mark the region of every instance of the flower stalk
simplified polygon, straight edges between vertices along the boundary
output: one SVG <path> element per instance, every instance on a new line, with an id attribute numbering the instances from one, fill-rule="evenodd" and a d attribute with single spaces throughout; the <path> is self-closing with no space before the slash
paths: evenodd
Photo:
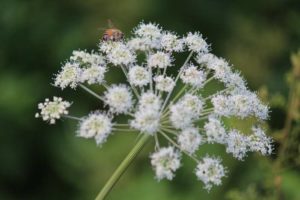
<path id="1" fill-rule="evenodd" d="M 149 139 L 150 137 L 150 135 L 146 134 L 144 134 L 138 141 L 136 144 L 128 154 L 115 171 L 98 194 L 95 200 L 104 200 L 117 182 L 135 158 L 145 145 Z"/>

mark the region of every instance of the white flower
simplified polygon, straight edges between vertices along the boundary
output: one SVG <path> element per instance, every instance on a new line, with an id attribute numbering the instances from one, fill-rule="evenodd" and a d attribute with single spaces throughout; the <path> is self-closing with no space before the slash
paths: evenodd
<path id="1" fill-rule="evenodd" d="M 205 40 L 203 39 L 201 34 L 196 32 L 197 33 L 188 33 L 188 34 L 184 39 L 185 43 L 190 51 L 199 52 L 208 52 L 208 49 L 209 47 Z"/>
<path id="2" fill-rule="evenodd" d="M 175 104 L 170 106 L 170 121 L 172 125 L 173 126 L 177 129 L 183 129 L 194 126 L 193 125 L 193 119 L 191 110 L 186 108 L 183 104 L 179 103 Z"/>
<path id="3" fill-rule="evenodd" d="M 105 65 L 104 57 L 103 56 L 98 54 L 92 53 L 91 54 L 86 52 L 87 51 L 78 51 L 74 50 L 72 54 L 73 54 L 70 58 L 71 61 L 76 62 L 80 65 L 84 65 L 89 64 L 89 66 L 97 66 L 101 65 L 101 66 Z"/>
<path id="4" fill-rule="evenodd" d="M 263 155 L 269 155 L 271 154 L 273 149 L 272 144 L 272 139 L 266 135 L 262 129 L 258 127 L 253 126 L 252 129 L 253 135 L 249 136 L 250 143 L 249 144 L 250 151 L 255 151 L 259 152 Z"/>
<path id="5" fill-rule="evenodd" d="M 77 85 L 80 80 L 81 70 L 79 67 L 79 65 L 80 64 L 67 62 L 62 68 L 62 70 L 56 76 L 54 85 L 61 88 L 62 89 L 67 88 L 65 87 L 69 86 L 72 88 L 76 88 Z"/>
<path id="6" fill-rule="evenodd" d="M 170 77 L 164 77 L 163 75 L 159 75 L 154 78 L 154 80 L 156 84 L 156 89 L 157 89 L 161 91 L 169 92 L 174 89 L 175 84 L 174 80 Z"/>
<path id="7" fill-rule="evenodd" d="M 140 41 L 142 45 L 141 46 L 147 50 L 152 49 L 160 49 L 161 47 L 161 43 L 160 43 L 162 35 L 161 30 L 158 26 L 158 25 L 151 23 L 146 24 L 142 23 L 140 23 L 136 29 L 135 27 L 134 33 L 137 37 L 141 39 Z"/>
<path id="8" fill-rule="evenodd" d="M 180 99 L 178 103 L 184 105 L 182 106 L 186 108 L 184 109 L 188 109 L 191 113 L 191 117 L 195 119 L 197 119 L 201 113 L 203 109 L 203 104 L 204 104 L 198 96 L 187 93 Z"/>
<path id="9" fill-rule="evenodd" d="M 197 128 L 192 127 L 184 129 L 179 135 L 178 138 L 178 142 L 182 150 L 183 150 L 189 153 L 189 154 L 193 154 L 196 150 L 197 151 L 201 143 L 203 143 L 203 141 L 202 137 L 199 133 L 197 129 Z"/>
<path id="10" fill-rule="evenodd" d="M 203 87 L 203 84 L 206 79 L 206 73 L 204 71 L 200 70 L 198 70 L 196 66 L 192 65 L 189 65 L 188 67 L 184 69 L 180 77 L 182 79 L 183 83 L 192 85 L 193 86 L 199 88 Z"/>
<path id="11" fill-rule="evenodd" d="M 180 129 L 191 127 L 193 122 L 197 119 L 198 119 L 203 109 L 203 103 L 200 98 L 194 95 L 189 94 L 185 94 L 177 103 L 170 106 L 170 121 L 175 128 Z"/>
<path id="12" fill-rule="evenodd" d="M 174 51 L 175 52 L 179 52 L 183 51 L 183 40 L 178 38 L 179 37 L 174 34 L 167 32 L 162 35 L 161 42 L 162 48 L 167 51 L 170 52 Z"/>
<path id="13" fill-rule="evenodd" d="M 107 57 L 109 61 L 110 62 L 115 65 L 127 65 L 134 62 L 135 60 L 135 56 L 131 51 L 126 48 L 128 47 L 123 47 L 125 48 L 117 48 L 112 50 L 107 56 Z"/>
<path id="14" fill-rule="evenodd" d="M 218 115 L 223 116 L 230 116 L 232 114 L 232 110 L 231 109 L 229 100 L 227 96 L 223 95 L 215 95 L 211 100 L 212 103 L 214 108 L 214 112 Z"/>
<path id="15" fill-rule="evenodd" d="M 151 45 L 152 41 L 150 39 L 146 38 L 134 38 L 130 39 L 127 43 L 128 48 L 133 51 L 146 51 L 148 50 L 153 46 Z"/>
<path id="16" fill-rule="evenodd" d="M 50 124 L 54 124 L 58 118 L 59 119 L 60 119 L 62 115 L 66 115 L 68 114 L 68 110 L 67 110 L 70 106 L 71 104 L 67 101 L 62 101 L 64 100 L 60 97 L 55 97 L 54 95 L 53 100 L 54 101 L 50 101 L 47 97 L 45 100 L 45 102 L 41 103 L 38 104 L 38 109 L 40 109 L 40 113 L 36 113 L 35 116 L 36 118 L 40 117 L 45 121 L 49 121 Z"/>
<path id="17" fill-rule="evenodd" d="M 227 144 L 226 151 L 228 153 L 232 153 L 234 157 L 240 160 L 243 160 L 244 156 L 245 157 L 248 150 L 248 145 L 249 141 L 248 137 L 243 135 L 237 130 L 236 130 L 232 129 L 234 130 L 229 131 L 226 140 L 226 146 Z"/>
<path id="18" fill-rule="evenodd" d="M 139 66 L 135 66 L 131 68 L 130 69 L 128 73 L 128 78 L 130 83 L 135 86 L 145 86 L 150 82 L 151 78 L 149 71 L 148 71 L 144 68 Z"/>
<path id="19" fill-rule="evenodd" d="M 139 110 L 146 109 L 151 109 L 157 111 L 159 111 L 162 103 L 161 98 L 154 94 L 150 91 L 142 94 L 141 95 L 139 102 Z"/>
<path id="20" fill-rule="evenodd" d="M 220 159 L 207 156 L 205 156 L 198 164 L 196 170 L 196 175 L 198 179 L 202 181 L 205 185 L 205 189 L 210 190 L 213 185 L 220 185 L 221 183 L 221 179 L 225 176 L 226 172 L 226 170 L 222 164 Z"/>
<path id="21" fill-rule="evenodd" d="M 166 179 L 171 180 L 175 177 L 174 173 L 180 166 L 180 156 L 179 152 L 174 149 L 175 148 L 171 146 L 169 147 L 164 147 L 160 149 L 156 152 L 151 155 L 151 163 L 154 169 L 156 174 L 156 178 L 159 180 L 166 178 Z"/>
<path id="22" fill-rule="evenodd" d="M 104 99 L 105 103 L 110 106 L 110 111 L 111 111 L 118 114 L 119 113 L 124 113 L 128 112 L 131 108 L 133 104 L 132 94 L 131 93 L 128 87 L 124 85 L 113 85 L 105 92 Z"/>
<path id="23" fill-rule="evenodd" d="M 92 138 L 94 137 L 98 145 L 100 145 L 104 143 L 111 132 L 112 130 L 112 125 L 111 118 L 104 114 L 99 112 L 95 112 L 93 113 L 92 113 L 81 121 L 78 133 L 78 136 L 86 138 Z"/>
<path id="24" fill-rule="evenodd" d="M 158 110 L 152 109 L 150 107 L 147 109 L 142 109 L 137 111 L 134 115 L 134 120 L 131 121 L 130 126 L 135 129 L 139 130 L 140 132 L 152 135 L 158 131 L 160 127 L 160 114 Z"/>
<path id="25" fill-rule="evenodd" d="M 99 84 L 103 83 L 104 79 L 104 75 L 106 71 L 106 68 L 102 66 L 92 66 L 83 70 L 80 78 L 82 83 L 86 81 L 88 84 L 94 84 L 98 83 Z"/>
<path id="26" fill-rule="evenodd" d="M 208 121 L 209 122 L 206 122 L 204 126 L 206 137 L 206 141 L 209 143 L 218 143 L 223 144 L 227 141 L 225 141 L 226 135 L 226 131 L 224 127 L 223 126 L 222 122 L 217 118 L 213 116 L 209 116 Z"/>
<path id="27" fill-rule="evenodd" d="M 261 103 L 258 98 L 256 94 L 248 91 L 238 94 L 233 93 L 233 94 L 229 96 L 219 95 L 214 96 L 211 101 L 214 107 L 214 109 L 215 113 L 221 116 L 236 116 L 242 118 L 242 119 L 249 116 L 255 116 L 260 119 L 266 119 L 268 116 L 268 107 L 262 104 Z M 240 89 L 239 92 L 241 92 Z"/>
<path id="28" fill-rule="evenodd" d="M 148 66 L 151 67 L 165 68 L 169 66 L 171 66 L 172 59 L 171 58 L 169 54 L 162 52 L 161 53 L 160 51 L 156 53 L 149 56 L 148 61 Z"/>
<path id="29" fill-rule="evenodd" d="M 158 25 L 151 23 L 146 24 L 142 23 L 140 23 L 136 29 L 134 31 L 135 34 L 140 37 L 153 38 L 160 38 L 161 36 L 161 30 L 158 26 Z"/>
<path id="30" fill-rule="evenodd" d="M 207 54 L 198 54 L 197 58 L 196 59 L 199 64 L 202 64 L 206 65 L 207 68 L 213 70 L 214 72 L 214 77 L 224 83 L 228 83 L 232 81 L 232 78 L 231 78 L 233 71 L 232 73 L 231 68 L 227 61 L 225 59 L 219 58 L 209 53 Z"/>

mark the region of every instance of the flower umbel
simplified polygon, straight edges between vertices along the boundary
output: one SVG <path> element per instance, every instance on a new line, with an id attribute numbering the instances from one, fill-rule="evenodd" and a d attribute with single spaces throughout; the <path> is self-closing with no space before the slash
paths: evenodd
<path id="1" fill-rule="evenodd" d="M 151 23 L 141 23 L 133 30 L 133 35 L 130 39 L 121 41 L 100 41 L 99 50 L 90 52 L 84 51 L 74 51 L 70 58 L 55 77 L 54 85 L 62 89 L 80 87 L 98 99 L 106 108 L 102 111 L 92 111 L 85 117 L 76 117 L 68 115 L 68 109 L 71 104 L 55 96 L 52 102 L 48 99 L 38 105 L 40 112 L 35 115 L 52 124 L 62 117 L 79 121 L 78 136 L 85 138 L 93 138 L 99 146 L 103 145 L 111 134 L 122 132 L 139 132 L 143 138 L 139 140 L 144 143 L 147 138 L 152 138 L 154 142 L 154 151 L 150 157 L 157 180 L 167 179 L 172 180 L 175 176 L 175 172 L 181 165 L 181 157 L 186 156 L 195 161 L 195 173 L 198 179 L 203 182 L 205 188 L 209 190 L 215 185 L 220 185 L 227 172 L 220 159 L 214 156 L 199 157 L 198 150 L 202 148 L 203 144 L 220 144 L 224 146 L 224 150 L 238 160 L 243 160 L 249 152 L 257 152 L 263 155 L 269 155 L 272 151 L 272 140 L 265 133 L 262 127 L 263 121 L 268 118 L 268 106 L 263 104 L 259 99 L 256 93 L 249 90 L 243 77 L 225 60 L 210 53 L 210 46 L 199 32 L 189 33 L 185 36 L 181 37 L 169 31 L 163 31 L 159 25 Z M 249 118 L 254 122 L 250 133 L 244 133 L 230 126 L 223 121 L 232 118 L 243 120 Z M 127 83 L 110 83 L 106 77 L 106 73 L 111 73 L 111 67 L 123 74 Z M 184 63 L 177 63 L 176 56 L 182 52 L 188 52 L 189 54 Z M 206 86 L 212 82 L 219 83 L 222 88 L 217 91 L 209 91 Z M 141 143 L 134 147 L 127 161 L 134 157 L 141 148 Z M 101 88 L 104 92 L 99 94 L 90 89 L 89 85 Z M 114 117 L 118 115 L 123 115 L 127 116 L 125 124 Z M 167 147 L 162 145 L 162 140 L 167 140 Z"/>

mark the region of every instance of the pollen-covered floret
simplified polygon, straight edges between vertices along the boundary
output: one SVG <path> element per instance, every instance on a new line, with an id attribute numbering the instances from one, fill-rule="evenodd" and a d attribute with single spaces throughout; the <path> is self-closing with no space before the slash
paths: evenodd
<path id="1" fill-rule="evenodd" d="M 126 113 L 132 108 L 133 102 L 132 95 L 129 89 L 126 85 L 114 85 L 110 87 L 109 87 L 105 93 L 104 98 L 105 103 L 108 105 L 109 105 L 110 111 L 118 114 L 119 113 Z"/>
<path id="2" fill-rule="evenodd" d="M 258 118 L 263 120 L 267 118 L 268 116 L 268 108 L 260 102 L 256 94 L 251 92 L 243 92 L 245 93 L 237 94 L 233 94 L 228 96 L 222 95 L 217 95 L 212 98 L 212 105 L 213 103 L 215 113 L 221 116 L 236 116 L 242 118 L 242 119 L 249 116 L 254 116 Z"/>
<path id="3" fill-rule="evenodd" d="M 181 131 L 178 137 L 178 142 L 180 146 L 180 148 L 190 154 L 192 154 L 197 151 L 200 145 L 201 144 L 203 143 L 203 139 L 199 132 L 198 133 L 198 129 L 193 127 L 189 127 L 191 128 L 187 128 Z"/>
<path id="4" fill-rule="evenodd" d="M 195 87 L 199 88 L 203 87 L 203 84 L 206 79 L 206 73 L 202 70 L 198 70 L 197 67 L 191 64 L 192 65 L 190 65 L 184 69 L 180 77 L 182 79 L 183 83 L 189 84 Z"/>
<path id="5" fill-rule="evenodd" d="M 205 156 L 198 164 L 195 172 L 198 179 L 202 181 L 203 182 L 205 186 L 204 188 L 208 190 L 210 190 L 213 185 L 219 185 L 221 184 L 221 180 L 226 174 L 226 170 L 222 164 L 220 159 L 207 156 Z"/>
<path id="6" fill-rule="evenodd" d="M 194 120 L 193 119 L 191 110 L 186 108 L 183 104 L 179 103 L 177 103 L 170 106 L 170 121 L 172 125 L 173 126 L 177 129 L 182 129 L 186 128 L 191 127 L 194 125 L 192 124 Z"/>
<path id="7" fill-rule="evenodd" d="M 206 138 L 207 143 L 218 143 L 223 144 L 227 141 L 225 141 L 226 137 L 226 131 L 221 121 L 221 120 L 214 116 L 209 116 L 208 120 L 204 125 L 205 132 Z"/>
<path id="8" fill-rule="evenodd" d="M 159 75 L 154 78 L 154 80 L 156 84 L 156 89 L 162 91 L 168 92 L 172 91 L 175 86 L 175 81 L 170 77 L 164 77 L 163 75 Z"/>
<path id="9" fill-rule="evenodd" d="M 147 109 L 141 109 L 137 111 L 134 115 L 134 119 L 131 121 L 130 126 L 135 129 L 139 130 L 140 132 L 152 135 L 158 131 L 160 127 L 160 113 L 158 110 L 152 109 L 150 107 Z"/>
<path id="10" fill-rule="evenodd" d="M 140 37 L 153 38 L 155 38 L 156 39 L 161 37 L 161 28 L 159 28 L 159 26 L 153 23 L 143 24 L 145 23 L 140 23 L 136 29 L 134 31 L 135 34 Z"/>
<path id="11" fill-rule="evenodd" d="M 112 125 L 111 118 L 104 114 L 98 111 L 91 113 L 88 117 L 84 118 L 80 123 L 78 132 L 78 136 L 86 138 L 95 138 L 97 144 L 100 145 L 104 143 L 109 135 L 111 134 L 113 123 Z"/>
<path id="12" fill-rule="evenodd" d="M 248 150 L 248 147 L 249 139 L 247 136 L 243 135 L 237 130 L 234 129 L 229 131 L 227 136 L 226 139 L 226 152 L 228 153 L 232 153 L 234 157 L 240 160 L 243 160 L 244 156 L 245 157 Z"/>
<path id="13" fill-rule="evenodd" d="M 104 42 L 99 45 L 100 51 L 104 52 L 109 63 L 111 63 L 116 66 L 121 65 L 127 65 L 135 62 L 136 56 L 127 46 L 127 45 L 122 42 L 117 42 L 107 41 L 109 42 Z"/>
<path id="14" fill-rule="evenodd" d="M 149 92 L 142 93 L 140 98 L 139 101 L 139 110 L 145 109 L 150 109 L 158 111 L 160 110 L 162 102 L 161 98 L 153 93 L 154 92 L 149 91 Z"/>
<path id="15" fill-rule="evenodd" d="M 249 141 L 250 139 L 249 145 L 250 151 L 254 151 L 259 152 L 263 155 L 269 155 L 271 154 L 273 149 L 272 146 L 272 139 L 266 135 L 262 128 L 254 126 L 253 125 L 252 130 L 253 134 L 249 136 Z"/>
<path id="16" fill-rule="evenodd" d="M 167 32 L 162 35 L 161 42 L 162 48 L 168 52 L 172 52 L 172 51 L 176 52 L 180 52 L 183 51 L 183 40 L 178 38 L 178 36 L 169 32 Z"/>
<path id="17" fill-rule="evenodd" d="M 230 77 L 233 72 L 232 71 L 230 66 L 226 60 L 221 58 L 219 58 L 209 53 L 207 54 L 198 54 L 198 56 L 196 59 L 199 64 L 204 64 L 208 69 L 213 70 L 215 78 L 224 83 L 228 83 L 230 81 Z"/>
<path id="18" fill-rule="evenodd" d="M 147 85 L 150 81 L 151 80 L 151 76 L 148 70 L 143 67 L 139 66 L 133 66 L 133 67 L 129 69 L 128 76 L 129 81 L 132 85 L 137 86 L 143 86 Z"/>
<path id="19" fill-rule="evenodd" d="M 144 50 L 156 49 L 160 49 L 161 47 L 161 42 L 162 32 L 161 28 L 157 25 L 153 23 L 143 24 L 145 23 L 140 23 L 136 29 L 134 30 L 134 34 L 140 39 L 139 41 L 142 47 L 146 49 Z"/>
<path id="20" fill-rule="evenodd" d="M 205 53 L 209 51 L 209 47 L 205 40 L 203 38 L 201 34 L 196 32 L 197 33 L 192 33 L 190 32 L 184 39 L 184 41 L 189 50 L 195 52 L 205 52 Z"/>
<path id="21" fill-rule="evenodd" d="M 62 67 L 62 70 L 56 75 L 54 85 L 61 88 L 62 89 L 67 88 L 65 87 L 69 86 L 72 88 L 76 88 L 77 85 L 80 80 L 81 73 L 82 71 L 80 68 L 78 63 L 74 63 L 68 62 Z"/>
<path id="22" fill-rule="evenodd" d="M 150 39 L 146 38 L 131 38 L 127 43 L 128 48 L 133 51 L 146 51 L 150 49 L 154 45 L 150 45 L 153 43 L 152 42 Z"/>
<path id="23" fill-rule="evenodd" d="M 70 58 L 71 61 L 76 62 L 81 66 L 83 67 L 98 66 L 104 66 L 105 64 L 104 56 L 94 53 L 89 53 L 85 51 L 76 50 L 74 51 L 73 51 L 72 55 Z"/>
<path id="24" fill-rule="evenodd" d="M 169 54 L 167 53 L 161 52 L 157 52 L 157 53 L 150 55 L 148 59 L 148 66 L 151 67 L 165 68 L 169 66 L 171 66 L 172 59 L 171 58 Z"/>
<path id="25" fill-rule="evenodd" d="M 105 71 L 106 73 L 106 68 L 102 66 L 92 66 L 83 70 L 81 75 L 80 80 L 82 82 L 87 82 L 89 84 L 99 84 L 103 83 L 104 79 Z"/>
<path id="26" fill-rule="evenodd" d="M 36 118 L 40 117 L 45 121 L 49 121 L 50 124 L 54 124 L 56 121 L 56 120 L 61 118 L 61 116 L 69 114 L 67 109 L 70 107 L 71 104 L 67 101 L 62 101 L 64 100 L 60 97 L 55 97 L 54 95 L 53 100 L 54 101 L 50 101 L 47 97 L 45 100 L 45 102 L 41 103 L 38 104 L 38 109 L 40 109 L 40 113 L 36 113 L 35 116 Z"/>
<path id="27" fill-rule="evenodd" d="M 182 98 L 178 100 L 178 102 L 170 106 L 170 121 L 175 128 L 179 129 L 183 129 L 189 127 L 191 127 L 193 122 L 197 119 L 198 119 L 203 109 L 203 103 L 200 98 L 195 95 L 187 94 L 182 97 Z"/>
<path id="28" fill-rule="evenodd" d="M 166 178 L 166 179 L 171 180 L 173 179 L 175 175 L 174 173 L 180 166 L 180 153 L 173 148 L 175 147 L 170 146 L 169 147 L 165 147 L 161 148 L 150 156 L 151 159 L 151 163 L 154 169 L 156 174 L 156 178 L 159 180 Z"/>

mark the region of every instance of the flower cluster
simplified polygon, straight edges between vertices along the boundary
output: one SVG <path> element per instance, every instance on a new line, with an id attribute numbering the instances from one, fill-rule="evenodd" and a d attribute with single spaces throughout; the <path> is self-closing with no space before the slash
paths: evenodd
<path id="1" fill-rule="evenodd" d="M 261 125 L 263 121 L 268 118 L 268 107 L 261 102 L 256 93 L 249 90 L 243 77 L 225 60 L 210 53 L 210 47 L 200 33 L 190 33 L 181 37 L 169 31 L 165 31 L 155 23 L 141 23 L 134 29 L 132 38 L 118 41 L 100 41 L 99 50 L 89 53 L 85 51 L 74 51 L 71 57 L 62 67 L 61 71 L 55 76 L 54 85 L 62 89 L 80 87 L 104 103 L 106 107 L 105 111 L 93 111 L 85 117 L 76 117 L 68 115 L 69 102 L 55 96 L 52 102 L 48 99 L 38 106 L 41 111 L 36 116 L 52 123 L 62 117 L 79 120 L 78 136 L 85 138 L 94 138 L 98 145 L 102 145 L 113 132 L 136 131 L 155 140 L 154 152 L 150 157 L 152 165 L 158 180 L 166 179 L 170 180 L 175 177 L 175 172 L 181 165 L 181 159 L 184 154 L 196 162 L 195 173 L 198 179 L 204 183 L 204 187 L 209 190 L 213 185 L 220 185 L 227 171 L 218 157 L 207 155 L 201 158 L 196 154 L 203 144 L 213 144 L 217 143 L 223 145 L 225 151 L 240 160 L 244 159 L 248 152 L 258 152 L 264 155 L 272 154 L 272 140 L 265 133 Z M 256 121 L 250 133 L 244 133 L 226 124 L 224 120 L 232 117 L 239 119 L 251 118 Z M 128 82 L 120 84 L 110 84 L 105 79 L 105 73 L 109 73 L 109 68 L 118 68 Z M 219 81 L 224 87 L 218 91 L 209 92 L 205 86 Z M 177 63 L 175 57 L 181 52 L 190 52 L 183 64 Z M 92 84 L 97 85 L 106 91 L 102 94 L 98 94 L 88 87 Z M 127 123 L 120 123 L 114 117 L 121 114 L 129 117 Z M 168 140 L 168 146 L 162 146 L 161 140 Z M 138 55 L 145 60 L 137 59 Z"/>

